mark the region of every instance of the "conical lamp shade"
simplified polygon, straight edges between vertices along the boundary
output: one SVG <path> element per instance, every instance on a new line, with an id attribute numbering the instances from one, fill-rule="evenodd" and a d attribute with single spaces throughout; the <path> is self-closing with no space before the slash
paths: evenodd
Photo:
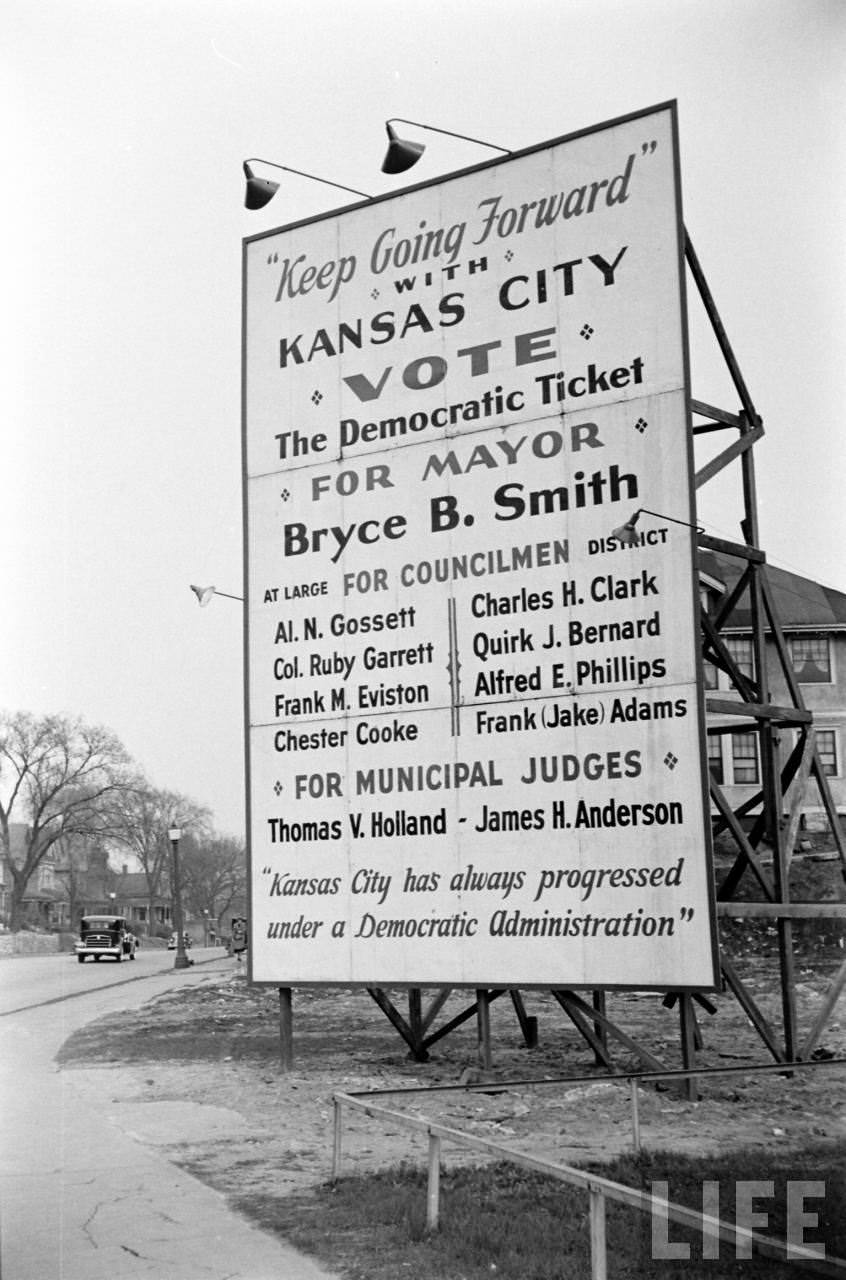
<path id="1" fill-rule="evenodd" d="M 253 210 L 260 209 L 266 205 L 278 190 L 279 184 L 269 180 L 257 178 L 254 174 L 250 165 L 245 162 L 243 167 L 246 178 L 245 208 Z"/>
<path id="2" fill-rule="evenodd" d="M 389 146 L 381 168 L 382 172 L 388 174 L 396 174 L 404 172 L 413 166 L 424 152 L 425 145 L 400 139 L 390 124 L 386 124 L 389 141 Z"/>

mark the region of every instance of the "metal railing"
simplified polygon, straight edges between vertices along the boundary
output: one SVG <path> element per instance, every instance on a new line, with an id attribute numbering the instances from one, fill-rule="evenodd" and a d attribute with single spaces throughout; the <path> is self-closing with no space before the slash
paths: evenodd
<path id="1" fill-rule="evenodd" d="M 733 1243 L 737 1257 L 749 1257 L 752 1251 L 784 1261 L 803 1261 L 807 1270 L 830 1277 L 846 1275 L 846 1260 L 821 1256 L 820 1245 L 796 1243 L 765 1236 L 744 1227 L 566 1164 L 533 1157 L 504 1144 L 370 1101 L 373 1096 L 453 1091 L 470 1092 L 478 1089 L 506 1091 L 517 1086 L 598 1080 L 594 1077 L 567 1077 L 554 1081 L 527 1081 L 493 1084 L 385 1090 L 374 1093 L 335 1093 L 334 1104 L 332 1179 L 340 1178 L 342 1159 L 344 1110 L 355 1111 L 428 1136 L 428 1164 L 426 1226 L 429 1231 L 437 1230 L 440 1218 L 440 1179 L 442 1142 L 446 1141 L 507 1161 L 589 1192 L 591 1280 L 607 1280 L 606 1204 L 609 1199 L 639 1211 L 698 1231 L 703 1239 Z M 753 1067 L 704 1068 L 687 1071 L 649 1072 L 603 1077 L 603 1081 L 629 1082 L 632 1111 L 633 1146 L 636 1152 L 641 1149 L 637 1090 L 640 1083 L 702 1076 L 767 1073 L 775 1070 L 782 1074 L 804 1069 L 846 1065 L 846 1059 L 839 1058 L 815 1063 L 792 1062 Z"/>

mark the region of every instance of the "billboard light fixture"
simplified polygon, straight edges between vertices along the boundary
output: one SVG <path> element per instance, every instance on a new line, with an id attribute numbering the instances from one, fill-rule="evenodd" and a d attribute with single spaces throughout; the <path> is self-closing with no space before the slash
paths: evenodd
<path id="1" fill-rule="evenodd" d="M 258 158 L 253 158 L 242 163 L 246 180 L 245 207 L 254 210 L 262 208 L 272 199 L 279 187 L 279 183 L 257 177 L 251 166 L 257 163 L 310 179 L 354 194 L 366 199 L 371 199 L 370 195 L 312 174 Z"/>
<path id="2" fill-rule="evenodd" d="M 385 122 L 389 141 L 388 148 L 380 170 L 387 174 L 399 174 L 409 169 L 419 160 L 425 149 L 424 144 L 402 139 L 397 134 L 392 125 L 396 122 L 435 132 L 490 148 L 507 155 L 512 154 L 509 150 L 469 136 L 410 120 L 394 117 Z"/>
<path id="3" fill-rule="evenodd" d="M 243 597 L 233 595 L 217 590 L 214 586 L 202 587 L 191 584 L 190 589 L 194 592 L 197 597 L 200 607 L 206 607 L 214 595 L 218 595 L 243 602 Z"/>
<path id="4" fill-rule="evenodd" d="M 704 527 L 658 512 L 645 508 L 638 508 L 625 523 L 612 531 L 611 536 L 623 545 L 630 546 L 635 544 L 638 536 L 635 526 L 641 514 L 647 514 L 676 523 L 695 530 L 698 533 L 704 533 Z"/>

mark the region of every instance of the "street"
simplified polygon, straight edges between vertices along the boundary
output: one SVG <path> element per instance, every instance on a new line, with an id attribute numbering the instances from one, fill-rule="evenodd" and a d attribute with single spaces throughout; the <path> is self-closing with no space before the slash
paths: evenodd
<path id="1" fill-rule="evenodd" d="M 83 965 L 69 952 L 54 955 L 17 957 L 0 960 L 0 1015 L 41 1004 L 95 991 L 172 971 L 174 967 L 175 951 L 141 946 L 137 949 L 135 961 L 125 959 L 119 963 L 110 959 L 98 961 L 87 959 Z M 207 961 L 225 956 L 222 948 L 195 948 L 190 949 L 187 954 L 193 962 L 192 970 Z"/>
<path id="2" fill-rule="evenodd" d="M 163 993 L 221 978 L 236 964 L 224 952 L 198 949 L 189 969 L 173 970 L 173 951 L 141 951 L 136 962 L 79 964 L 71 955 L 4 959 L 0 964 L 2 1055 L 0 1059 L 0 1105 L 4 1121 L 0 1158 L 0 1277 L 4 1280 L 258 1280 L 322 1280 L 328 1275 L 309 1259 L 250 1225 L 228 1208 L 222 1196 L 169 1162 L 162 1154 L 121 1129 L 108 1087 L 113 1066 L 104 1069 L 102 1097 L 94 1104 L 75 1088 L 73 1071 L 58 1071 L 53 1058 L 66 1038 L 89 1021 L 135 1007 Z"/>

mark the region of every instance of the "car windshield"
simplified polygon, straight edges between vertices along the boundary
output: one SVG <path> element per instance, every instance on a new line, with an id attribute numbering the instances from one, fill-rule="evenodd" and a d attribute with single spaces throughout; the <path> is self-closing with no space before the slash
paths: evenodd
<path id="1" fill-rule="evenodd" d="M 82 919 L 82 929 L 95 929 L 110 930 L 120 928 L 121 924 L 120 920 L 110 917 L 91 917 Z"/>

